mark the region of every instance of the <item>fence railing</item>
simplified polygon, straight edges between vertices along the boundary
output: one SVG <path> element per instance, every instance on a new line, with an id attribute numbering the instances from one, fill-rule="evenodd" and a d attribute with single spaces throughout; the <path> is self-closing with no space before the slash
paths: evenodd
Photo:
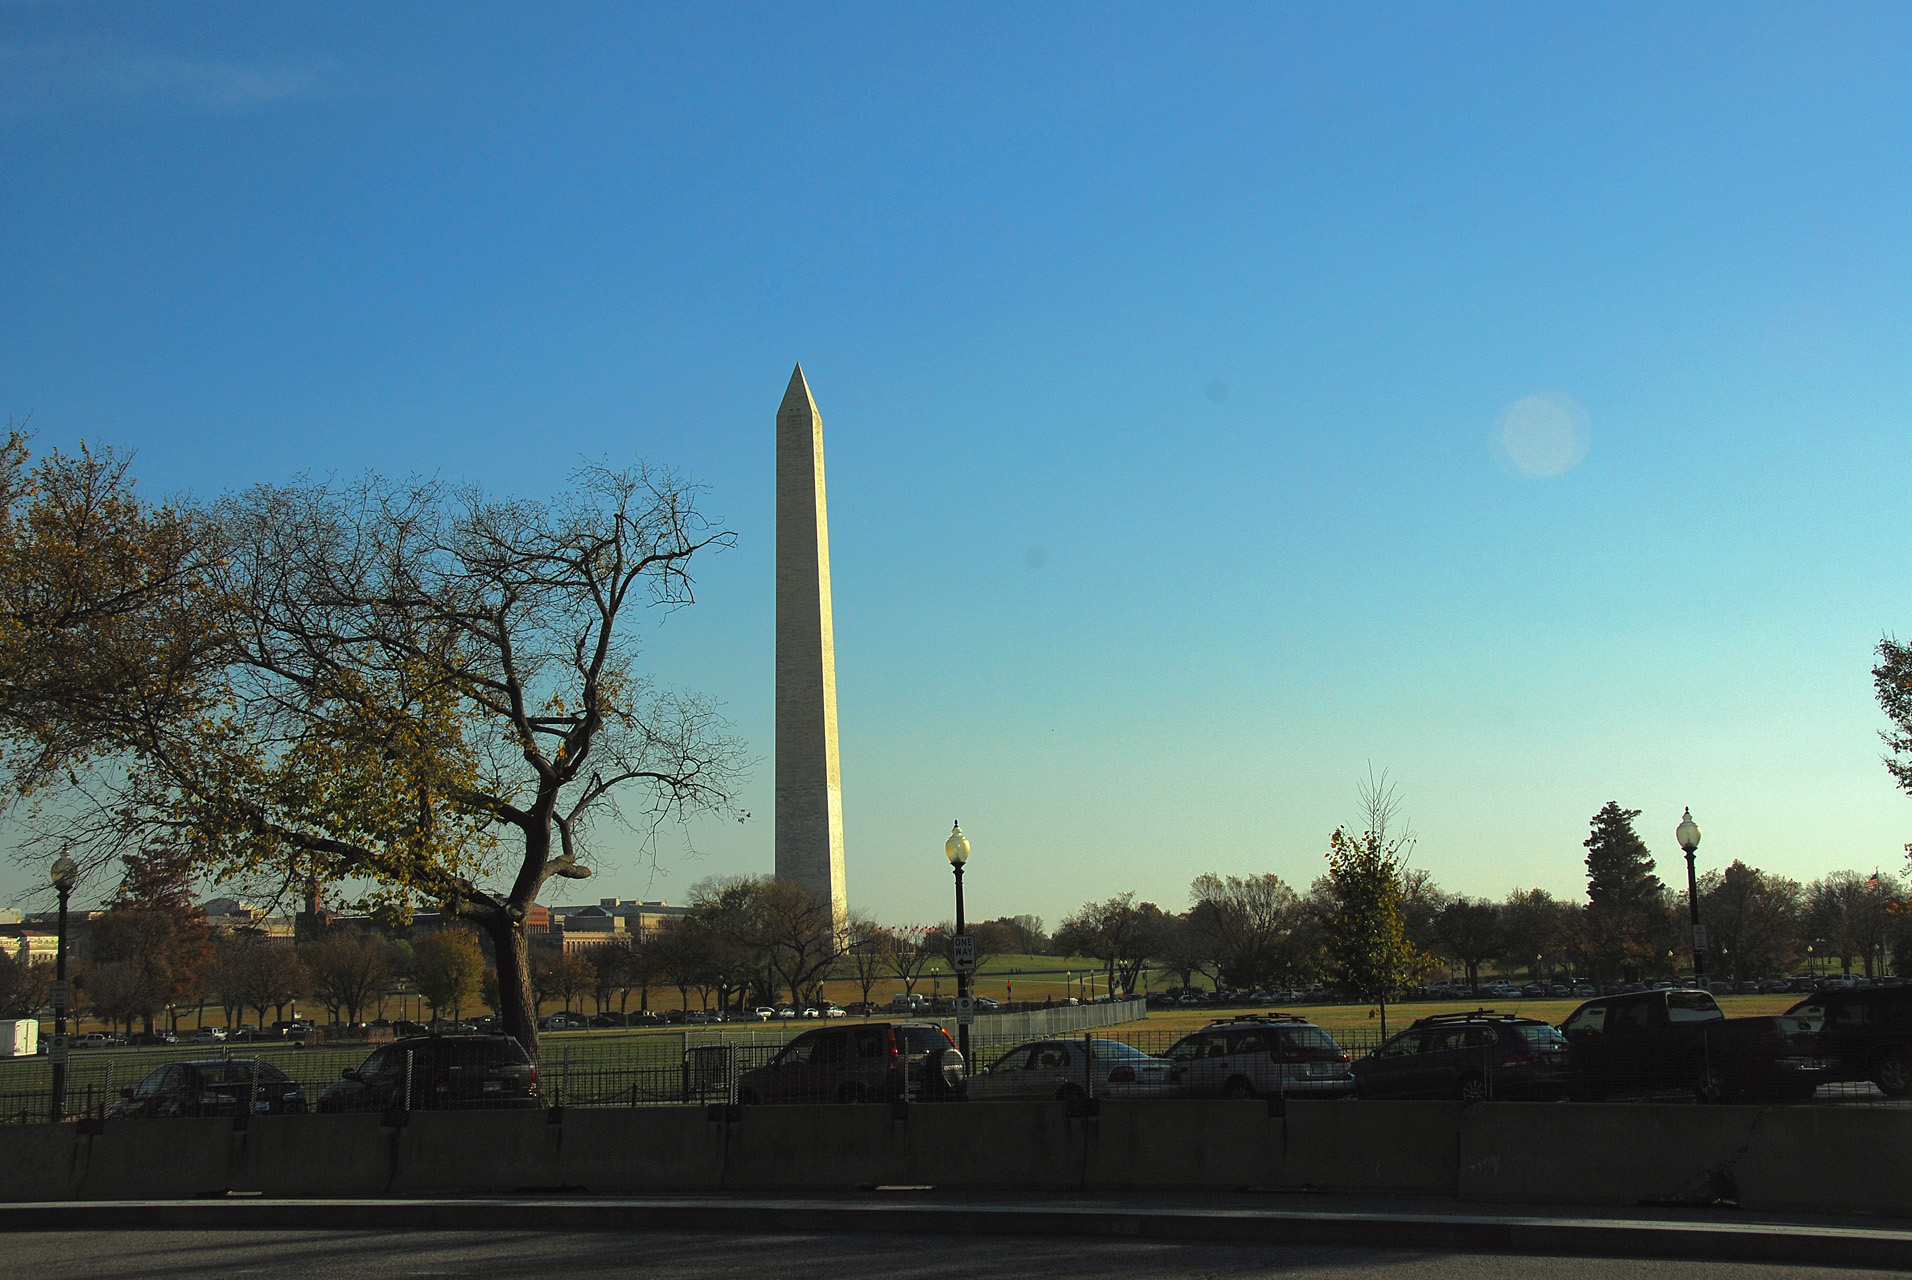
<path id="1" fill-rule="evenodd" d="M 731 1025 L 631 1034 L 593 1032 L 545 1036 L 538 1065 L 541 1100 L 546 1106 L 589 1107 L 738 1102 L 742 1085 L 800 1034 L 840 1030 L 853 1037 L 863 1019 Z M 123 1092 L 167 1064 L 219 1059 L 268 1061 L 292 1083 L 277 1094 L 272 1109 L 316 1109 L 321 1093 L 366 1058 L 367 1046 L 301 1047 L 281 1044 L 251 1048 L 160 1047 L 75 1052 L 68 1067 L 65 1110 L 70 1117 L 104 1117 Z M 1152 1057 L 1163 1057 L 1185 1034 L 1145 1022 L 1139 1000 L 979 1017 L 970 1028 L 970 1077 L 994 1068 L 1011 1049 L 1038 1041 L 1120 1040 Z M 1668 1070 L 1664 1054 L 1610 1062 L 1613 1088 L 1592 1077 L 1584 1096 L 1699 1101 L 1766 1101 L 1765 1080 L 1740 1077 L 1731 1068 L 1718 1077 L 1688 1069 Z M 47 1119 L 51 1098 L 51 1064 L 45 1056 L 0 1061 L 0 1121 L 37 1122 Z M 1802 1101 L 1911 1105 L 1862 1080 L 1842 1080 L 1793 1097 Z M 1513 1097 L 1524 1076 L 1502 1053 L 1481 1051 L 1479 1069 L 1485 1098 Z M 1357 1062 L 1382 1045 L 1378 1026 L 1334 1030 L 1335 1044 Z M 1206 1070 L 1155 1074 L 1161 1095 L 1180 1096 Z M 1715 1052 L 1702 1041 L 1699 1068 L 1736 1061 L 1727 1045 Z M 1459 1076 L 1451 1084 L 1419 1091 L 1424 1097 L 1458 1094 Z M 1724 1096 L 1696 1096 L 1695 1082 L 1716 1084 Z M 1358 1068 L 1366 1074 L 1385 1064 L 1373 1063 Z M 1276 1096 L 1264 1081 L 1255 1092 Z"/>

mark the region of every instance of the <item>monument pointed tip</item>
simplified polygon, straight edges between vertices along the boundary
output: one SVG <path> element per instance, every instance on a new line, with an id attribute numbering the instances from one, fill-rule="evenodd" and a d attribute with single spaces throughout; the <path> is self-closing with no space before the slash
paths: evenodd
<path id="1" fill-rule="evenodd" d="M 780 416 L 785 413 L 794 412 L 816 414 L 816 407 L 799 361 L 795 366 L 779 411 Z"/>

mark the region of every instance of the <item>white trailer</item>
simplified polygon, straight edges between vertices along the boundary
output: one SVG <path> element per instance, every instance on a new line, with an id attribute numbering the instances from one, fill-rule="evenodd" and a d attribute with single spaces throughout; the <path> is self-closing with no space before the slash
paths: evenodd
<path id="1" fill-rule="evenodd" d="M 32 1056 L 39 1052 L 39 1022 L 35 1019 L 19 1019 L 15 1020 L 0 1020 L 0 1058 Z"/>

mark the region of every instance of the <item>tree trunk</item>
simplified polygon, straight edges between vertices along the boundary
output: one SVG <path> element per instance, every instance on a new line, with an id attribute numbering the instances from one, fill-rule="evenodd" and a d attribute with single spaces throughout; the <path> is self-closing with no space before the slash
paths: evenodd
<path id="1" fill-rule="evenodd" d="M 494 943 L 497 960 L 500 1020 L 505 1032 L 515 1038 L 535 1060 L 538 1055 L 538 1034 L 530 989 L 525 936 L 522 924 L 500 912 L 483 919 L 482 924 Z"/>

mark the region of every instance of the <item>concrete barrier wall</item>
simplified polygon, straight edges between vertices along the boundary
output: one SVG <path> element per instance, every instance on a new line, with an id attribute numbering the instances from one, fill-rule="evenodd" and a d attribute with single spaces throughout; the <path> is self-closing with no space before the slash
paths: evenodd
<path id="1" fill-rule="evenodd" d="M 1726 1171 L 1736 1187 L 1738 1202 L 1747 1209 L 1870 1213 L 1912 1215 L 1912 1111 L 1895 1108 L 1811 1108 L 1764 1108 L 1752 1130 L 1743 1156 Z"/>
<path id="2" fill-rule="evenodd" d="M 715 1192 L 723 1189 L 727 1131 L 721 1107 L 714 1113 L 705 1107 L 649 1107 L 641 1108 L 567 1111 L 562 1124 L 558 1172 L 559 1185 L 586 1188 L 595 1193 L 682 1192 Z"/>
<path id="3" fill-rule="evenodd" d="M 397 1156 L 398 1131 L 385 1126 L 378 1114 L 328 1114 L 324 1115 L 254 1116 L 238 1138 L 238 1156 L 228 1176 L 228 1189 L 274 1196 L 379 1196 L 389 1191 Z M 127 1121 L 163 1126 L 166 1122 Z"/>
<path id="4" fill-rule="evenodd" d="M 1060 1102 L 923 1106 L 697 1107 L 412 1114 L 397 1128 L 375 1115 L 256 1117 L 243 1127 L 229 1119 L 109 1121 L 96 1133 L 73 1124 L 0 1126 L 0 1200 L 180 1199 L 250 1190 L 271 1195 L 362 1196 L 570 1189 L 588 1193 L 822 1190 L 892 1185 L 1056 1191 L 1142 1189 L 1287 1189 L 1429 1195 L 1483 1202 L 1700 1203 L 1728 1197 L 1752 1209 L 1912 1214 L 1912 1111 L 1878 1108 L 1779 1108 L 1486 1103 L 1290 1102 L 1282 1117 L 1258 1101 L 1103 1101 L 1096 1116 L 1074 1114 Z"/>
<path id="5" fill-rule="evenodd" d="M 1096 1122 L 1087 1125 L 1087 1147 L 1081 1183 L 1088 1188 L 1176 1188 L 1233 1190 L 1283 1185 L 1282 1123 L 1263 1101 L 1102 1100 Z"/>
<path id="6" fill-rule="evenodd" d="M 1730 1193 L 1730 1187 L 1716 1182 L 1719 1171 L 1741 1158 L 1754 1127 L 1767 1109 L 1748 1107 L 1526 1103 L 1484 1103 L 1468 1108 L 1460 1118 L 1460 1196 L 1468 1200 L 1582 1203 L 1705 1203 Z"/>
<path id="7" fill-rule="evenodd" d="M 1458 1194 L 1462 1104 L 1457 1101 L 1291 1101 L 1287 1103 L 1281 1185 L 1329 1192 L 1372 1192 L 1450 1196 Z"/>
<path id="8" fill-rule="evenodd" d="M 0 1201 L 18 1202 L 77 1199 L 82 1172 L 82 1138 L 75 1124 L 7 1125 L 0 1129 Z"/>
<path id="9" fill-rule="evenodd" d="M 130 1199 L 183 1199 L 223 1194 L 228 1188 L 228 1175 L 233 1163 L 235 1136 L 232 1118 L 183 1118 L 160 1121 L 128 1121 L 106 1124 L 102 1133 L 81 1136 L 83 1170 L 75 1198 L 91 1200 Z"/>

